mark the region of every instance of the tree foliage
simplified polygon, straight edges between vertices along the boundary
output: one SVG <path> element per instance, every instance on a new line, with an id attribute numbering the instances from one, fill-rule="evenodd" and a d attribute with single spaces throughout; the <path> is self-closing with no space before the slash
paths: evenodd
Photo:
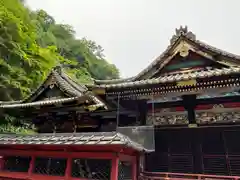
<path id="1" fill-rule="evenodd" d="M 53 66 L 60 64 L 64 67 L 69 74 L 81 82 L 90 83 L 91 78 L 100 79 L 118 78 L 119 74 L 118 70 L 114 65 L 107 62 L 103 54 L 103 48 L 92 41 L 85 38 L 79 39 L 75 39 L 75 31 L 70 25 L 64 24 L 57 24 L 53 17 L 43 10 L 33 11 L 30 10 L 23 5 L 24 1 L 16 0 L 0 0 L 0 91 L 1 95 L 0 100 L 12 100 L 21 99 L 33 89 L 41 83 Z"/>
<path id="2" fill-rule="evenodd" d="M 69 74 L 71 76 L 80 82 L 87 83 L 91 83 L 91 78 L 100 79 L 118 78 L 119 74 L 118 69 L 112 64 L 108 63 L 103 54 L 103 48 L 92 41 L 85 38 L 80 39 L 76 39 L 74 29 L 69 25 L 56 23 L 55 19 L 43 10 L 33 11 L 24 6 L 25 1 L 21 0 L 0 0 L 0 95 L 0 101 L 5 101 L 22 99 L 40 84 L 52 68 L 57 65 L 61 64 Z"/>

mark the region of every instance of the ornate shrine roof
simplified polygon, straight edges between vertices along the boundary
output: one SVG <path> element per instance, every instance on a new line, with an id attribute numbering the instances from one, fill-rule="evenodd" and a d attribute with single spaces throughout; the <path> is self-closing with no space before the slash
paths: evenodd
<path id="1" fill-rule="evenodd" d="M 77 102 L 81 102 L 83 103 L 88 99 L 90 98 L 86 96 L 82 96 L 80 97 L 63 98 L 58 99 L 46 100 L 39 101 L 26 103 L 14 103 L 10 104 L 4 103 L 6 104 L 0 104 L 0 108 L 23 108 L 39 106 L 49 105 L 56 104 L 71 102 L 75 100 L 79 101 Z"/>
<path id="2" fill-rule="evenodd" d="M 124 79 L 102 80 L 94 80 L 95 84 L 90 86 L 111 88 L 118 87 L 129 87 L 134 85 L 143 84 L 151 84 L 165 82 L 170 82 L 178 80 L 190 79 L 192 75 L 195 78 L 199 78 L 203 77 L 225 75 L 223 74 L 239 73 L 240 69 L 239 70 L 240 60 L 240 56 L 224 51 L 203 42 L 196 39 L 196 36 L 186 27 L 181 27 L 178 29 L 176 29 L 176 33 L 171 37 L 170 44 L 164 52 L 151 63 L 148 67 L 143 70 L 138 74 L 136 76 Z M 210 69 L 206 68 L 206 69 L 195 72 L 182 73 L 171 75 L 166 74 L 166 75 L 162 74 L 157 78 L 153 78 L 153 76 L 161 71 L 170 61 L 177 53 L 182 53 L 189 50 L 192 51 L 217 63 L 221 64 L 226 67 L 222 69 Z"/>
<path id="3" fill-rule="evenodd" d="M 53 85 L 53 84 L 57 85 L 60 89 L 69 95 L 69 96 L 80 97 L 87 91 L 87 88 L 83 85 L 78 84 L 71 79 L 67 74 L 63 72 L 62 68 L 60 66 L 56 66 L 56 67 L 52 69 L 45 81 L 41 84 L 40 84 L 38 88 L 34 91 L 27 97 L 22 101 L 25 102 L 30 101 L 33 99 L 39 94 L 49 85 Z"/>
<path id="4" fill-rule="evenodd" d="M 88 133 L 72 133 L 46 134 L 26 135 L 22 135 L 2 134 L 0 137 L 0 145 L 56 145 L 60 146 L 62 145 L 83 146 L 106 145 L 121 145 L 123 146 L 132 148 L 139 151 L 143 151 L 145 150 L 143 146 L 131 140 L 129 137 L 117 132 L 90 132 Z"/>
<path id="5" fill-rule="evenodd" d="M 0 102 L 0 108 L 23 108 L 40 106 L 65 103 L 76 101 L 79 103 L 89 102 L 91 108 L 105 107 L 105 104 L 99 99 L 90 92 L 89 92 L 87 87 L 84 85 L 76 82 L 65 73 L 63 72 L 62 67 L 58 66 L 54 68 L 53 68 L 43 83 L 39 85 L 39 87 L 23 100 L 17 101 Z M 54 97 L 41 100 L 36 100 L 39 95 L 47 88 L 52 88 L 55 86 L 63 92 L 66 96 L 67 97 Z"/>
<path id="6" fill-rule="evenodd" d="M 153 84 L 166 83 L 178 81 L 185 81 L 197 78 L 214 77 L 212 76 L 228 75 L 234 73 L 240 73 L 240 67 L 229 67 L 231 68 L 213 69 L 207 69 L 196 71 L 195 71 L 184 73 L 170 74 L 172 75 L 167 74 L 157 77 L 159 78 L 143 79 L 145 80 L 132 81 L 120 82 L 122 83 L 105 84 L 95 85 L 95 87 L 106 88 L 112 88 L 131 87 L 141 85 L 148 85 Z"/>

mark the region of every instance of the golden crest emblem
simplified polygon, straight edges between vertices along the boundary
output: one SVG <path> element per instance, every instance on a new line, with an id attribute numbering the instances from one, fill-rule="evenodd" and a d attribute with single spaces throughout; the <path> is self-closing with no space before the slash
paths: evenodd
<path id="1" fill-rule="evenodd" d="M 183 44 L 179 51 L 180 55 L 180 56 L 185 57 L 189 55 L 189 49 L 187 45 Z"/>

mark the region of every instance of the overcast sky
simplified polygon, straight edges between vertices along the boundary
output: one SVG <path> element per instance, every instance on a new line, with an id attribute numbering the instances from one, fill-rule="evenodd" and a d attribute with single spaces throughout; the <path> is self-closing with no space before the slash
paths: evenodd
<path id="1" fill-rule="evenodd" d="M 146 0 L 26 0 L 31 9 L 43 9 L 55 18 L 58 23 L 66 23 L 72 25 L 77 33 L 77 38 L 85 37 L 95 41 L 104 48 L 104 52 L 108 60 L 116 65 L 120 70 L 122 77 L 129 77 L 137 74 L 163 52 L 169 43 L 171 36 L 175 33 L 175 29 L 182 25 L 187 25 L 190 30 L 195 33 L 198 39 L 233 53 L 240 54 L 240 1 L 238 0 Z"/>

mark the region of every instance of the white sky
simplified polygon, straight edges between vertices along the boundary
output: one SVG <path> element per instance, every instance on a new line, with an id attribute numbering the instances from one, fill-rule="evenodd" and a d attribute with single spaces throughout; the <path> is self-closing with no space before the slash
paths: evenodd
<path id="1" fill-rule="evenodd" d="M 31 9 L 43 9 L 53 16 L 58 23 L 64 23 L 72 25 L 77 33 L 77 37 L 85 37 L 95 41 L 105 49 L 104 53 L 109 61 L 115 64 L 120 70 L 122 77 L 129 77 L 137 74 L 163 52 L 169 44 L 169 40 L 177 28 L 181 25 L 187 25 L 189 30 L 196 34 L 197 38 L 217 47 L 233 53 L 240 54 L 240 9 L 240 0 L 146 0 L 26 0 Z"/>

